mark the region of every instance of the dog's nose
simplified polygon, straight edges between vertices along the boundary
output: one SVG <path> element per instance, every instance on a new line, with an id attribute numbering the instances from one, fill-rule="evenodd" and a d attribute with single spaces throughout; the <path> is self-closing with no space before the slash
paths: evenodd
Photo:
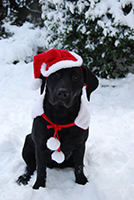
<path id="1" fill-rule="evenodd" d="M 63 88 L 59 88 L 57 91 L 57 97 L 61 99 L 64 99 L 68 98 L 69 94 L 70 93 L 66 90 L 68 89 Z"/>

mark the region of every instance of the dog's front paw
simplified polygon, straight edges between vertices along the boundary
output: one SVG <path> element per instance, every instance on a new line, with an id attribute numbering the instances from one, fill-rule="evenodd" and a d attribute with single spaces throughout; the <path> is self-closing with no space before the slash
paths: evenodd
<path id="1" fill-rule="evenodd" d="M 83 185 L 85 185 L 88 181 L 84 174 L 83 173 L 76 176 L 76 183 Z"/>
<path id="2" fill-rule="evenodd" d="M 46 184 L 44 179 L 40 179 L 42 180 L 36 180 L 35 185 L 34 183 L 33 189 L 39 189 L 39 187 L 41 187 L 45 188 Z"/>
<path id="3" fill-rule="evenodd" d="M 30 174 L 26 173 L 20 176 L 19 177 L 17 181 L 15 181 L 19 184 L 18 185 L 24 184 L 22 185 L 27 185 L 29 180 L 30 180 L 31 177 Z"/>

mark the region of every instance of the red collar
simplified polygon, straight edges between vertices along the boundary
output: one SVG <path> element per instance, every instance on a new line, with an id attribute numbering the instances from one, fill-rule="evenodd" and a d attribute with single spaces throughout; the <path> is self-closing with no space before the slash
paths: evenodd
<path id="1" fill-rule="evenodd" d="M 54 130 L 54 136 L 53 137 L 58 139 L 60 142 L 59 136 L 57 131 L 60 131 L 62 127 L 63 128 L 67 128 L 70 127 L 75 126 L 75 123 L 74 122 L 69 124 L 63 125 L 56 124 L 51 121 L 45 114 L 44 112 L 42 115 L 42 116 L 46 121 L 50 123 L 50 125 L 47 125 L 47 129 L 53 128 Z M 60 146 L 58 150 L 60 153 Z"/>

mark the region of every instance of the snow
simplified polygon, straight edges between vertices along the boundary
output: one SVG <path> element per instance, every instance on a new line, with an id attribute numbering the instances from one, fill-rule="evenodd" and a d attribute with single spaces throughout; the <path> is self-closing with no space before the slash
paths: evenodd
<path id="1" fill-rule="evenodd" d="M 75 6 L 70 2 L 66 2 L 66 5 L 69 9 L 72 14 L 74 14 L 74 12 Z"/>
<path id="2" fill-rule="evenodd" d="M 36 30 L 25 28 L 30 25 L 27 23 L 19 28 L 14 26 L 10 27 L 7 25 L 8 28 L 13 28 L 15 33 L 12 38 L 0 40 L 0 46 L 1 50 L 0 55 L 1 60 L 0 65 L 0 128 L 1 126 L 0 139 L 0 199 L 9 200 L 22 200 L 26 199 L 31 200 L 53 200 L 51 199 L 60 200 L 90 200 L 132 200 L 134 195 L 134 172 L 133 167 L 134 161 L 133 157 L 134 147 L 134 91 L 133 87 L 134 83 L 134 74 L 128 74 L 126 78 L 113 80 L 99 79 L 100 84 L 97 90 L 92 94 L 90 103 L 87 102 L 90 112 L 91 119 L 90 122 L 90 135 L 86 144 L 86 150 L 84 162 L 85 164 L 84 170 L 89 182 L 84 186 L 79 185 L 74 182 L 75 179 L 73 169 L 47 169 L 47 185 L 45 189 L 41 188 L 37 191 L 32 189 L 32 185 L 34 184 L 36 177 L 36 172 L 32 177 L 28 185 L 26 186 L 18 186 L 15 181 L 24 172 L 25 164 L 21 156 L 21 152 L 26 134 L 30 133 L 32 125 L 31 112 L 33 105 L 39 97 L 39 91 L 33 91 L 28 87 L 33 77 L 32 61 L 26 64 L 24 61 L 28 55 L 30 58 L 36 51 L 37 42 L 41 42 L 44 36 L 38 27 Z M 15 65 L 11 63 L 15 60 L 14 59 L 20 61 Z"/>
<path id="3" fill-rule="evenodd" d="M 5 23 L 4 26 L 6 30 L 7 31 L 13 33 L 13 36 L 6 39 L 0 41 L 0 58 L 1 62 L 5 62 L 6 59 L 6 63 L 10 64 L 15 61 L 24 61 L 24 60 L 28 62 L 31 61 L 31 57 L 32 57 L 36 54 L 37 50 L 37 46 L 42 47 L 43 47 L 47 44 L 46 43 L 45 36 L 46 38 L 46 32 L 45 28 L 40 29 L 38 28 L 34 29 L 32 24 L 28 23 L 25 23 L 23 26 L 19 27 L 13 25 L 11 27 L 9 23 Z"/>
<path id="4" fill-rule="evenodd" d="M 122 23 L 120 24 L 131 26 L 129 27 L 134 28 L 134 21 L 133 8 L 130 14 L 126 16 L 123 14 L 122 7 L 125 7 L 125 5 L 132 3 L 133 6 L 133 0 L 120 0 L 122 1 L 114 0 L 101 0 L 100 2 L 99 0 L 97 4 L 94 3 L 94 1 L 91 1 L 91 6 L 87 12 L 86 11 L 86 16 L 87 18 L 90 14 L 93 18 L 97 16 L 100 17 L 104 15 L 104 14 L 108 12 L 112 14 L 115 19 L 114 18 L 114 23 Z"/>

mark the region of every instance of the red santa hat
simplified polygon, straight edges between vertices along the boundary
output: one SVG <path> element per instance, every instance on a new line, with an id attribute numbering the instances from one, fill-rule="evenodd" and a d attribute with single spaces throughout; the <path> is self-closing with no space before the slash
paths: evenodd
<path id="1" fill-rule="evenodd" d="M 40 78 L 41 73 L 44 77 L 47 77 L 53 73 L 61 69 L 66 68 L 79 67 L 82 65 L 83 61 L 81 57 L 77 54 L 73 52 L 65 51 L 67 50 L 55 49 L 51 49 L 51 50 L 44 52 L 40 54 L 34 56 L 33 69 L 34 67 L 34 76 L 35 78 L 31 85 L 32 90 L 33 89 L 37 89 L 41 86 L 42 82 L 42 80 Z"/>

